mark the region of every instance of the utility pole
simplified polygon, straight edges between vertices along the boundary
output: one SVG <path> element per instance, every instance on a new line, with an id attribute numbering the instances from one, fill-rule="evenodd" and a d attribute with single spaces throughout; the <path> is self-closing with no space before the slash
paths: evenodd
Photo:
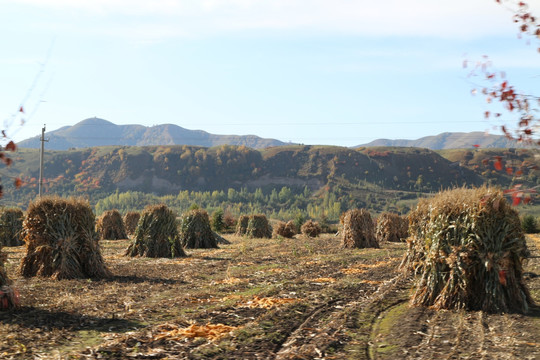
<path id="1" fill-rule="evenodd" d="M 45 123 L 42 129 L 42 132 L 40 140 L 41 141 L 40 156 L 40 162 L 39 183 L 39 197 L 43 196 L 42 195 L 43 175 L 43 166 L 44 160 L 43 162 L 44 156 L 44 143 L 49 141 L 50 140 L 44 138 L 45 130 Z"/>

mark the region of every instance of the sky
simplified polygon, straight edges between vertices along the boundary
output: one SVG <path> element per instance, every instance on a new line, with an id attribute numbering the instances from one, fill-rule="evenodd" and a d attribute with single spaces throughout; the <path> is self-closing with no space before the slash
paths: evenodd
<path id="1" fill-rule="evenodd" d="M 139 124 L 143 125 L 174 124 L 185 128 L 219 134 L 253 135 L 297 143 L 354 146 L 380 138 L 411 139 L 447 132 L 488 131 L 499 135 L 501 122 L 515 122 L 514 114 L 506 114 L 501 121 L 486 120 L 482 114 L 491 107 L 479 96 L 473 96 L 470 91 L 482 84 L 482 78 L 468 76 L 471 68 L 463 69 L 464 60 L 475 62 L 487 54 L 496 68 L 505 71 L 508 81 L 524 92 L 539 94 L 540 59 L 537 40 L 518 39 L 509 4 L 500 5 L 494 0 L 462 0 L 446 1 L 420 0 L 171 0 L 0 0 L 0 115 L 8 137 L 18 141 L 39 135 L 44 124 L 48 131 L 75 124 L 87 118 L 97 117 L 119 124 Z M 531 11 L 540 16 L 540 2 L 535 0 Z"/>

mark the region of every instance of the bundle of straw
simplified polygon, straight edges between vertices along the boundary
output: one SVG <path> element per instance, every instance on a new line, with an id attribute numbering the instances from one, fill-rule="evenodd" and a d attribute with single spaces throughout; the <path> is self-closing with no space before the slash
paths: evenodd
<path id="1" fill-rule="evenodd" d="M 159 257 L 166 257 L 170 258 L 186 256 L 181 244 L 179 235 L 176 224 L 176 215 L 165 204 L 147 206 L 143 211 L 135 232 L 133 241 L 126 251 L 126 255 L 132 256 Z"/>
<path id="2" fill-rule="evenodd" d="M 241 215 L 238 219 L 237 222 L 236 231 L 236 235 L 241 236 L 246 235 L 248 223 L 249 221 L 249 216 L 245 215 Z"/>
<path id="3" fill-rule="evenodd" d="M 66 200 L 58 197 L 44 197 L 30 204 L 23 225 L 24 240 L 26 244 L 26 254 L 21 261 L 21 272 L 24 277 L 39 276 L 50 277 L 54 279 L 89 278 L 104 278 L 110 276 L 110 272 L 106 267 L 103 260 L 98 242 L 99 238 L 95 230 L 95 217 L 89 204 L 84 200 L 71 198 Z"/>
<path id="4" fill-rule="evenodd" d="M 129 236 L 133 235 L 135 232 L 138 222 L 140 218 L 140 213 L 135 211 L 130 211 L 125 214 L 123 220 L 126 232 Z"/>
<path id="5" fill-rule="evenodd" d="M 436 309 L 450 309 L 461 308 L 491 312 L 525 312 L 532 303 L 532 299 L 524 283 L 522 263 L 528 255 L 525 239 L 517 212 L 508 204 L 500 190 L 485 187 L 477 189 L 459 189 L 443 192 L 431 199 L 422 199 L 410 216 L 410 236 L 408 240 L 408 251 L 402 263 L 404 268 L 417 274 L 416 289 L 411 300 L 413 304 L 431 306 Z"/>
<path id="6" fill-rule="evenodd" d="M 374 233 L 374 224 L 370 213 L 364 209 L 353 209 L 348 211 L 347 211 L 343 217 L 342 243 L 344 248 L 378 248 L 379 246 Z"/>
<path id="7" fill-rule="evenodd" d="M 264 214 L 259 214 L 257 215 L 251 215 L 248 222 L 246 232 L 246 236 L 253 238 L 272 238 L 272 228 L 268 221 L 268 220 Z"/>
<path id="8" fill-rule="evenodd" d="M 22 239 L 22 227 L 24 215 L 21 209 L 17 208 L 2 208 L 0 211 L 0 243 L 6 246 L 19 246 L 23 244 Z"/>
<path id="9" fill-rule="evenodd" d="M 2 245 L 0 242 L 0 310 L 6 310 L 18 307 L 19 303 L 18 292 L 11 286 L 11 282 L 8 277 L 5 269 L 4 264 L 7 259 L 6 254 L 2 252 Z"/>
<path id="10" fill-rule="evenodd" d="M 321 227 L 318 222 L 315 222 L 311 220 L 307 220 L 301 227 L 301 232 L 306 236 L 311 237 L 315 237 L 319 236 L 322 230 Z"/>
<path id="11" fill-rule="evenodd" d="M 187 248 L 218 248 L 216 235 L 211 229 L 209 217 L 208 213 L 204 210 L 192 210 L 183 214 L 180 221 L 180 236 L 182 244 Z"/>
<path id="12" fill-rule="evenodd" d="M 379 216 L 377 220 L 376 233 L 376 237 L 378 242 L 398 242 L 403 241 L 407 238 L 408 232 L 408 220 L 394 213 L 384 212 Z"/>
<path id="13" fill-rule="evenodd" d="M 281 221 L 277 223 L 274 227 L 274 232 L 275 236 L 281 236 L 287 238 L 293 238 L 296 233 L 296 227 L 295 222 L 291 220 L 286 223 Z"/>
<path id="14" fill-rule="evenodd" d="M 118 210 L 115 209 L 104 212 L 97 220 L 96 228 L 99 235 L 101 239 L 114 240 L 122 239 L 126 239 L 127 237 L 126 231 L 124 225 L 123 220 Z"/>

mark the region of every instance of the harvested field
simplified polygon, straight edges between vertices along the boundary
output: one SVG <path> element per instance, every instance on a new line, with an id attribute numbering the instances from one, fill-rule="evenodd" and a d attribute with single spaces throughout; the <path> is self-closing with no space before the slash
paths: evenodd
<path id="1" fill-rule="evenodd" d="M 436 311 L 420 307 L 409 308 L 408 303 L 412 284 L 410 279 L 400 277 L 397 269 L 406 248 L 405 243 L 383 243 L 380 248 L 342 249 L 339 238 L 324 234 L 318 238 L 262 239 L 233 236 L 226 237 L 231 243 L 218 249 L 191 249 L 185 258 L 152 258 L 123 256 L 129 240 L 102 241 L 102 253 L 113 277 L 99 280 L 77 279 L 51 281 L 40 277 L 24 278 L 15 272 L 24 253 L 23 247 L 3 248 L 8 256 L 6 268 L 20 293 L 21 309 L 0 312 L 0 358 L 17 359 L 329 359 L 540 359 L 540 309 L 536 306 L 527 315 L 513 314 L 492 315 L 477 311 Z M 535 301 L 540 303 L 540 235 L 527 237 L 532 256 L 525 268 L 525 279 Z"/>

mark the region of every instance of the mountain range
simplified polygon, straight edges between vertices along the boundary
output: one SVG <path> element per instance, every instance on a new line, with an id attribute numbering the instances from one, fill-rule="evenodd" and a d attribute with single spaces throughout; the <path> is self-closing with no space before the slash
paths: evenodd
<path id="1" fill-rule="evenodd" d="M 520 148 L 527 147 L 502 135 L 494 135 L 483 132 L 471 132 L 467 133 L 461 132 L 446 132 L 438 135 L 424 137 L 414 140 L 396 139 L 398 140 L 382 139 L 378 139 L 366 144 L 358 145 L 366 147 L 381 146 L 404 147 L 414 147 L 425 148 L 433 150 L 454 149 L 464 149 L 476 147 L 485 148 Z"/>
<path id="2" fill-rule="evenodd" d="M 109 121 L 94 117 L 82 121 L 72 126 L 66 126 L 54 131 L 47 132 L 45 136 L 49 141 L 46 146 L 49 150 L 66 150 L 76 148 L 86 148 L 100 146 L 142 146 L 165 145 L 192 145 L 206 147 L 210 147 L 222 145 L 231 145 L 244 146 L 257 149 L 285 145 L 287 144 L 279 140 L 262 138 L 254 135 L 218 135 L 199 130 L 189 130 L 173 124 L 165 124 L 148 127 L 141 125 L 117 125 Z M 40 148 L 40 135 L 20 142 L 18 146 L 24 148 Z"/>
<path id="3" fill-rule="evenodd" d="M 109 121 L 94 117 L 82 121 L 72 126 L 68 126 L 46 133 L 45 137 L 49 139 L 46 148 L 52 150 L 65 150 L 77 148 L 87 148 L 99 146 L 147 146 L 170 145 L 189 145 L 207 147 L 226 145 L 244 146 L 255 149 L 260 149 L 277 146 L 292 145 L 275 139 L 263 138 L 253 135 L 218 135 L 199 130 L 191 130 L 172 124 L 162 124 L 149 127 L 141 125 L 117 125 Z M 433 150 L 456 149 L 464 149 L 476 147 L 485 148 L 523 148 L 524 146 L 501 135 L 493 135 L 482 132 L 446 132 L 438 135 L 423 137 L 415 140 L 395 139 L 378 139 L 366 144 L 355 146 L 360 147 L 388 146 L 393 147 L 415 147 Z M 41 143 L 38 136 L 18 142 L 18 146 L 24 148 L 39 148 Z"/>

